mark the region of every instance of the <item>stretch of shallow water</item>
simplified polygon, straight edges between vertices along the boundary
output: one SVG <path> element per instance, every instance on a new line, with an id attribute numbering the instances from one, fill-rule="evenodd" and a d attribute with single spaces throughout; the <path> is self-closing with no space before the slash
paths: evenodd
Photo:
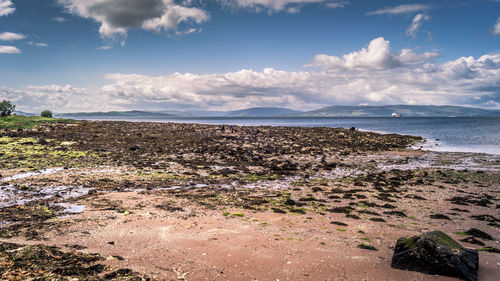
<path id="1" fill-rule="evenodd" d="M 186 117 L 162 118 L 102 119 L 98 120 L 114 120 L 144 122 L 163 122 L 236 125 L 243 126 L 293 126 L 316 127 L 342 127 L 347 128 L 354 127 L 363 130 L 385 133 L 392 133 L 422 136 L 430 142 L 423 148 L 428 150 L 441 151 L 468 152 L 495 154 L 500 154 L 500 117 L 449 117 L 387 118 L 383 117 L 377 118 L 358 117 L 340 118 L 294 118 L 290 117 L 276 118 L 251 118 L 229 117 L 206 117 L 202 118 Z"/>

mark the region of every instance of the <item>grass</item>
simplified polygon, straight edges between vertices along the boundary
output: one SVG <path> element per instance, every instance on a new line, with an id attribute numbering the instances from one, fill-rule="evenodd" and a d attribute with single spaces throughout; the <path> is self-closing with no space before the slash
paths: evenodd
<path id="1" fill-rule="evenodd" d="M 73 121 L 68 119 L 54 118 L 48 118 L 36 116 L 13 115 L 5 117 L 0 117 L 0 129 L 25 129 L 34 127 L 39 124 L 44 123 L 70 122 Z"/>

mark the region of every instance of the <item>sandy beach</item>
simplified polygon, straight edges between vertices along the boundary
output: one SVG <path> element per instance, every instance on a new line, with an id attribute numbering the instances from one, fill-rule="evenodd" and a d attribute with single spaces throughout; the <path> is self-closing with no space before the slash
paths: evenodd
<path id="1" fill-rule="evenodd" d="M 4 130 L 0 139 L 0 279 L 5 280 L 22 280 L 38 278 L 42 280 L 361 280 L 458 280 L 453 278 L 390 268 L 396 239 L 440 229 L 465 247 L 478 249 L 480 261 L 479 280 L 496 280 L 500 273 L 500 193 L 500 156 L 468 153 L 432 152 L 416 149 L 424 140 L 418 137 L 362 132 L 354 128 L 246 127 L 190 124 L 75 121 L 41 125 L 32 129 Z M 472 236 L 465 233 L 474 227 L 492 236 L 492 240 Z"/>

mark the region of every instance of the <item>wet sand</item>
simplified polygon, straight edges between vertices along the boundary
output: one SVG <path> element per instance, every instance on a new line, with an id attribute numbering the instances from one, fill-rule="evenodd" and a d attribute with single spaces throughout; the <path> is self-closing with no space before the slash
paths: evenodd
<path id="1" fill-rule="evenodd" d="M 495 280 L 500 274 L 500 254 L 493 252 L 499 248 L 500 157 L 481 154 L 429 152 L 405 148 L 422 139 L 406 136 L 382 135 L 354 130 L 321 128 L 249 127 L 225 127 L 205 125 L 110 122 L 78 122 L 74 124 L 48 125 L 31 130 L 3 132 L 1 153 L 0 234 L 2 246 L 10 249 L 0 256 L 0 274 L 3 279 L 23 280 L 29 275 L 115 280 L 285 280 L 457 280 L 453 278 L 392 269 L 390 263 L 396 239 L 433 230 L 442 230 L 457 241 L 470 237 L 464 233 L 471 228 L 478 228 L 498 240 L 477 239 L 482 245 L 460 242 L 465 247 L 481 249 L 479 280 Z M 55 246 L 66 263 L 62 266 L 50 248 L 33 248 L 25 245 Z M 36 268 L 18 261 L 46 260 Z M 97 254 L 95 259 L 86 260 L 78 256 L 87 253 Z M 28 255 L 35 250 L 46 254 Z M 83 261 L 75 265 L 68 261 Z M 18 252 L 29 253 L 19 257 Z"/>

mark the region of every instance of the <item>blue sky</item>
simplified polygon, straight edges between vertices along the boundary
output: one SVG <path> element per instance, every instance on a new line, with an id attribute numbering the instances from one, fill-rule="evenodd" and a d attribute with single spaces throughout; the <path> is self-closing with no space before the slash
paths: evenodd
<path id="1" fill-rule="evenodd" d="M 444 104 L 500 108 L 500 0 L 441 1 L 277 0 L 0 0 L 0 99 L 14 100 L 19 109 L 33 112 L 45 108 L 57 111 L 117 110 L 138 109 L 237 109 L 254 106 L 280 106 L 298 109 L 312 109 L 335 104 L 351 105 L 368 104 Z"/>

